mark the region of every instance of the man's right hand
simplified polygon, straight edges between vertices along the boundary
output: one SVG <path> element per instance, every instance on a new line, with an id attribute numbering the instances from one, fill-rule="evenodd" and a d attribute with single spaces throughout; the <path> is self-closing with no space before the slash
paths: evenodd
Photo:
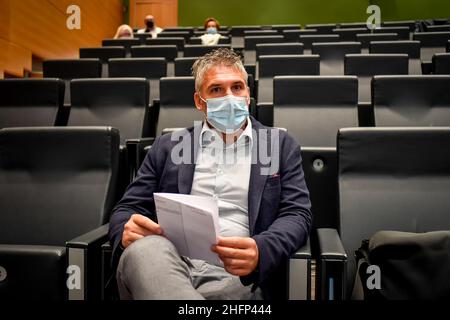
<path id="1" fill-rule="evenodd" d="M 122 236 L 122 245 L 125 249 L 133 242 L 142 238 L 149 235 L 162 235 L 163 231 L 159 225 L 147 217 L 140 214 L 133 214 L 126 224 L 124 226 L 124 230 Z"/>

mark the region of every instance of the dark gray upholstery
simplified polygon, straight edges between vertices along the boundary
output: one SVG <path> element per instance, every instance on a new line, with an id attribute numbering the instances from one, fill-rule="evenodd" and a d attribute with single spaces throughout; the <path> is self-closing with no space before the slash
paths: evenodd
<path id="1" fill-rule="evenodd" d="M 409 27 L 405 26 L 396 26 L 398 27 L 392 26 L 393 27 L 389 26 L 390 27 L 383 27 L 379 29 L 374 29 L 373 32 L 374 34 L 383 33 L 397 33 L 400 40 L 410 40 L 410 31 Z"/>
<path id="2" fill-rule="evenodd" d="M 232 26 L 230 30 L 231 35 L 234 37 L 243 37 L 244 35 L 244 31 L 247 30 L 261 30 L 261 26 L 243 26 L 245 25 L 240 26 L 236 25 L 238 26 Z"/>
<path id="3" fill-rule="evenodd" d="M 357 34 L 356 37 L 358 42 L 361 42 L 363 48 L 369 48 L 369 45 L 371 41 L 394 41 L 399 40 L 399 37 L 397 33 L 376 33 L 374 34 L 368 33 L 366 34 Z"/>
<path id="4" fill-rule="evenodd" d="M 450 198 L 447 193 L 450 188 L 450 128 L 361 128 L 359 129 L 342 129 L 338 134 L 339 192 L 341 238 L 348 257 L 347 295 L 350 296 L 355 272 L 354 251 L 361 245 L 361 241 L 369 238 L 376 232 L 382 230 L 391 230 L 411 232 L 423 232 L 450 229 Z"/>
<path id="5" fill-rule="evenodd" d="M 361 53 L 361 43 L 357 42 L 333 42 L 329 43 L 314 43 L 312 46 L 312 54 L 320 55 L 320 75 L 344 75 L 344 60 L 346 54 L 356 54 Z"/>
<path id="6" fill-rule="evenodd" d="M 148 46 L 152 46 L 157 45 L 155 46 L 168 45 L 176 45 L 178 51 L 183 51 L 186 40 L 182 37 L 169 37 L 165 38 L 163 37 L 159 37 L 157 38 L 147 39 L 145 43 Z"/>
<path id="7" fill-rule="evenodd" d="M 147 46 L 136 46 L 131 48 L 131 57 L 136 58 L 162 57 L 169 61 L 173 61 L 178 55 L 178 53 L 176 45 L 149 45 Z"/>
<path id="8" fill-rule="evenodd" d="M 186 42 L 191 36 L 191 32 L 189 31 L 167 31 L 165 30 L 159 34 L 158 33 L 158 37 L 165 38 L 184 38 Z"/>
<path id="9" fill-rule="evenodd" d="M 406 20 L 404 21 L 386 21 L 382 23 L 383 28 L 386 27 L 408 27 L 409 31 L 412 32 L 414 31 L 416 23 L 414 20 Z"/>
<path id="10" fill-rule="evenodd" d="M 303 54 L 303 50 L 304 46 L 300 43 L 278 43 L 274 44 L 256 44 L 256 55 L 258 60 L 261 55 L 299 55 Z"/>
<path id="11" fill-rule="evenodd" d="M 280 33 L 276 30 L 244 30 L 244 37 L 251 36 L 270 36 L 279 35 Z"/>
<path id="12" fill-rule="evenodd" d="M 159 82 L 161 77 L 167 77 L 167 63 L 165 58 L 127 58 L 123 59 L 111 59 L 109 62 L 109 78 L 128 77 L 143 77 L 150 81 L 150 98 L 149 102 L 151 103 L 155 100 L 159 100 Z"/>
<path id="13" fill-rule="evenodd" d="M 450 75 L 450 53 L 443 53 L 439 54 L 435 54 L 433 57 L 433 73 L 436 74 L 445 74 Z"/>
<path id="14" fill-rule="evenodd" d="M 45 126 L 52 126 L 57 124 L 57 118 L 58 110 L 63 107 L 64 91 L 64 82 L 58 79 L 5 79 L 0 81 L 0 128 L 12 127 Z"/>
<path id="15" fill-rule="evenodd" d="M 320 71 L 320 59 L 318 55 L 273 55 L 271 56 L 261 56 L 259 60 L 258 71 L 259 75 L 258 86 L 258 103 L 263 103 L 272 102 L 274 98 L 273 95 L 273 77 L 279 75 L 319 75 Z"/>
<path id="16" fill-rule="evenodd" d="M 281 33 L 284 37 L 285 42 L 292 42 L 296 43 L 299 42 L 299 36 L 302 35 L 318 35 L 318 33 L 316 29 L 304 29 L 300 30 L 285 30 Z"/>
<path id="17" fill-rule="evenodd" d="M 191 37 L 188 42 L 189 44 L 196 45 L 202 45 L 202 39 L 199 37 Z M 231 44 L 231 38 L 227 37 L 223 37 L 219 38 L 218 44 Z"/>
<path id="18" fill-rule="evenodd" d="M 175 61 L 175 76 L 192 76 L 192 67 L 194 63 L 198 58 L 199 57 L 183 57 L 181 58 L 176 58 Z"/>
<path id="19" fill-rule="evenodd" d="M 136 38 L 140 40 L 141 45 L 144 45 L 145 43 L 148 38 L 152 38 L 152 34 L 150 33 L 135 33 L 133 34 L 134 38 Z"/>
<path id="20" fill-rule="evenodd" d="M 357 34 L 371 33 L 370 32 L 370 30 L 366 28 L 345 28 L 341 29 L 334 29 L 332 34 L 336 34 L 340 36 L 340 40 L 343 41 L 357 41 Z"/>
<path id="21" fill-rule="evenodd" d="M 432 26 L 427 26 L 427 32 L 449 32 L 450 30 L 450 25 L 430 25 Z"/>
<path id="22" fill-rule="evenodd" d="M 339 26 L 340 29 L 359 28 L 363 28 L 367 29 L 367 23 L 363 22 L 352 22 L 350 23 L 340 23 Z"/>
<path id="23" fill-rule="evenodd" d="M 105 39 L 102 41 L 102 45 L 103 47 L 114 46 L 123 46 L 128 53 L 130 49 L 132 46 L 137 46 L 141 44 L 140 39 L 136 39 L 132 38 L 134 39 Z"/>
<path id="24" fill-rule="evenodd" d="M 0 299 L 30 299 L 43 300 L 67 298 L 66 278 L 67 258 L 65 244 L 66 242 L 108 222 L 110 213 L 114 205 L 114 198 L 119 166 L 119 131 L 108 127 L 87 128 L 66 128 L 37 127 L 33 128 L 14 128 L 0 130 L 0 265 L 6 269 L 8 278 L 0 284 Z M 93 256 L 89 256 L 92 261 L 96 261 Z"/>
<path id="25" fill-rule="evenodd" d="M 318 34 L 331 34 L 333 29 L 336 29 L 337 25 L 335 24 L 307 24 L 305 27 L 305 29 L 316 29 Z"/>
<path id="26" fill-rule="evenodd" d="M 413 40 L 417 40 L 421 42 L 421 57 L 423 61 L 432 61 L 432 56 L 436 53 L 442 53 L 446 51 L 446 47 L 447 43 L 450 39 L 450 32 L 424 32 L 420 33 L 414 33 Z"/>
<path id="27" fill-rule="evenodd" d="M 277 36 L 245 36 L 244 39 L 244 60 L 246 64 L 252 64 L 256 62 L 256 46 L 257 44 L 266 43 L 282 43 L 285 41 L 283 36 L 279 35 L 275 35 Z"/>
<path id="28" fill-rule="evenodd" d="M 345 75 L 354 75 L 358 76 L 359 86 L 359 102 L 371 102 L 371 81 L 373 76 L 378 75 L 399 75 L 408 74 L 409 64 L 408 55 L 404 54 L 348 54 L 345 58 Z"/>
<path id="29" fill-rule="evenodd" d="M 146 134 L 143 130 L 145 121 L 147 116 L 149 101 L 149 86 L 148 81 L 144 78 L 120 78 L 115 79 L 77 79 L 71 81 L 71 89 L 72 93 L 71 102 L 71 108 L 68 125 L 73 126 L 95 126 L 104 125 L 111 126 L 120 130 L 121 136 L 121 143 L 124 144 L 127 139 L 139 138 Z"/>
<path id="30" fill-rule="evenodd" d="M 339 35 L 331 34 L 323 34 L 319 35 L 300 35 L 299 38 L 299 42 L 303 43 L 306 50 L 307 49 L 311 49 L 313 43 L 326 42 L 337 42 L 341 41 Z"/>
<path id="31" fill-rule="evenodd" d="M 160 109 L 157 127 L 157 135 L 161 134 L 163 129 L 177 127 L 190 127 L 194 125 L 194 121 L 202 121 L 204 117 L 202 112 L 201 112 L 196 109 L 193 96 L 195 91 L 194 78 L 192 77 L 170 77 L 168 78 L 162 78 L 160 82 Z"/>
<path id="32" fill-rule="evenodd" d="M 336 147 L 336 135 L 339 128 L 346 127 L 358 127 L 357 100 L 358 85 L 356 77 L 336 77 L 290 76 L 276 76 L 274 80 L 274 126 L 286 128 L 291 135 L 296 138 L 303 147 Z"/>
<path id="33" fill-rule="evenodd" d="M 398 53 L 396 54 L 403 53 L 408 54 L 409 58 L 409 74 L 422 74 L 420 55 L 420 41 L 413 41 L 405 40 L 403 41 L 371 41 L 369 48 L 369 53 L 373 54 Z"/>
<path id="34" fill-rule="evenodd" d="M 204 55 L 214 50 L 221 48 L 230 48 L 230 44 L 222 44 L 220 45 L 209 45 L 211 46 L 203 45 L 185 45 L 184 52 L 184 57 L 199 57 Z"/>
<path id="35" fill-rule="evenodd" d="M 275 25 L 271 25 L 271 29 L 274 30 L 276 30 L 280 32 L 287 30 L 296 30 L 301 29 L 301 25 L 299 24 L 277 24 Z"/>
<path id="36" fill-rule="evenodd" d="M 110 58 L 125 58 L 126 54 L 125 50 L 123 47 L 117 46 L 115 47 L 109 47 L 87 48 L 80 48 L 79 50 L 79 54 L 80 58 L 84 59 L 85 58 L 98 58 L 103 63 L 107 63 Z"/>
<path id="37" fill-rule="evenodd" d="M 450 126 L 450 76 L 439 75 L 435 76 L 423 75 L 425 76 L 378 76 L 374 77 L 373 83 L 375 122 L 377 126 Z"/>

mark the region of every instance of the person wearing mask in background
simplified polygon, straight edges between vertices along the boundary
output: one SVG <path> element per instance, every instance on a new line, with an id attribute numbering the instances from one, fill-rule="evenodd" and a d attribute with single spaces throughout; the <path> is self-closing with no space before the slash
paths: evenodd
<path id="1" fill-rule="evenodd" d="M 131 27 L 128 25 L 124 24 L 120 26 L 119 26 L 116 33 L 114 37 L 114 39 L 133 38 L 133 31 Z"/>
<path id="2" fill-rule="evenodd" d="M 219 34 L 220 25 L 218 21 L 214 18 L 207 18 L 205 21 L 204 26 L 206 33 L 200 37 L 203 45 L 216 45 L 219 43 L 219 39 L 224 37 Z"/>
<path id="3" fill-rule="evenodd" d="M 145 21 L 146 28 L 138 30 L 137 33 L 150 33 L 153 39 L 158 37 L 156 36 L 164 30 L 156 25 L 154 17 L 151 15 L 147 15 L 145 18 L 144 23 Z"/>

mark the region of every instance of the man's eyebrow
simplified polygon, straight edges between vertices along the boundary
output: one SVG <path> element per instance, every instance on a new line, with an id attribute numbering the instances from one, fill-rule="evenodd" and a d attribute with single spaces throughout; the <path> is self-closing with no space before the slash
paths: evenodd
<path id="1" fill-rule="evenodd" d="M 213 83 L 207 86 L 207 88 L 218 87 L 224 86 L 223 85 L 223 83 L 216 82 L 218 83 Z M 243 80 L 237 80 L 232 82 L 232 85 L 239 84 L 245 84 L 245 81 Z"/>

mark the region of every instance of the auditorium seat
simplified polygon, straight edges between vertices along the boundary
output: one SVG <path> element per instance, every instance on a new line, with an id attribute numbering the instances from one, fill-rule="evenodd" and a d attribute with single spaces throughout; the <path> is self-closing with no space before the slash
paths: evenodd
<path id="1" fill-rule="evenodd" d="M 152 39 L 148 38 L 145 43 L 148 46 L 159 46 L 176 45 L 178 51 L 180 52 L 184 51 L 185 39 L 181 37 L 168 37 L 166 38 L 160 37 Z"/>
<path id="2" fill-rule="evenodd" d="M 43 62 L 43 76 L 46 78 L 59 78 L 65 80 L 65 94 L 64 103 L 69 106 L 70 103 L 70 80 L 77 78 L 100 78 L 102 75 L 102 65 L 99 59 L 75 59 L 71 60 L 67 59 L 68 60 L 47 60 Z"/>
<path id="3" fill-rule="evenodd" d="M 433 73 L 436 74 L 445 74 L 450 75 L 450 53 L 442 53 L 438 54 L 433 55 Z"/>
<path id="4" fill-rule="evenodd" d="M 268 43 L 283 43 L 284 41 L 284 37 L 280 35 L 275 35 L 277 36 L 245 36 L 244 39 L 244 60 L 246 64 L 252 64 L 256 63 L 256 46 L 257 44 Z"/>
<path id="5" fill-rule="evenodd" d="M 362 241 L 369 238 L 378 231 L 387 230 L 421 233 L 431 231 L 450 229 L 450 198 L 448 192 L 450 185 L 450 128 L 397 128 L 364 128 L 341 129 L 338 135 L 338 171 L 340 230 L 340 239 L 334 247 L 344 247 L 347 254 L 347 262 L 343 261 L 338 265 L 323 255 L 319 264 L 319 274 L 323 275 L 321 282 L 325 299 L 331 293 L 338 293 L 347 298 L 351 297 L 356 268 L 354 253 L 361 245 Z M 330 266 L 335 270 L 334 274 L 327 274 Z M 341 272 L 335 272 L 339 267 Z M 329 287 L 330 282 L 334 287 Z"/>
<path id="6" fill-rule="evenodd" d="M 190 127 L 194 125 L 194 121 L 202 121 L 204 117 L 203 113 L 196 109 L 193 96 L 195 91 L 194 78 L 192 77 L 167 77 L 160 80 L 160 108 L 157 126 L 156 135 L 159 136 L 164 128 L 175 127 Z"/>
<path id="7" fill-rule="evenodd" d="M 280 33 L 276 30 L 244 30 L 244 37 L 253 36 L 273 36 L 280 35 Z"/>
<path id="8" fill-rule="evenodd" d="M 221 48 L 230 48 L 230 44 L 222 44 L 220 45 L 209 45 L 211 46 L 203 45 L 185 45 L 184 52 L 184 57 L 199 57 L 204 55 L 214 50 Z"/>
<path id="9" fill-rule="evenodd" d="M 405 20 L 403 21 L 386 21 L 382 23 L 382 28 L 387 27 L 408 27 L 408 28 L 410 32 L 414 32 L 416 23 L 414 20 Z"/>
<path id="10" fill-rule="evenodd" d="M 361 42 L 332 42 L 330 43 L 313 43 L 312 48 L 312 54 L 319 55 L 320 57 L 320 75 L 344 75 L 344 60 L 346 54 L 357 54 L 361 53 Z"/>
<path id="11" fill-rule="evenodd" d="M 373 102 L 376 126 L 386 127 L 399 126 L 409 127 L 412 126 L 450 126 L 450 84 L 450 75 L 426 75 L 422 76 L 377 76 L 373 78 L 372 90 L 374 95 Z"/>
<path id="12" fill-rule="evenodd" d="M 142 78 L 113 78 L 111 79 L 77 79 L 71 81 L 71 89 L 72 93 L 70 114 L 68 124 L 70 126 L 111 126 L 120 130 L 121 136 L 121 144 L 124 145 L 127 139 L 138 138 L 148 136 L 152 136 L 149 127 L 154 119 L 149 119 L 150 115 L 149 104 L 149 85 L 146 79 Z"/>
<path id="13" fill-rule="evenodd" d="M 99 58 L 102 64 L 107 64 L 108 60 L 111 58 L 124 58 L 126 57 L 126 53 L 124 48 L 119 46 L 115 47 L 109 47 L 87 48 L 80 48 L 79 51 L 79 55 L 81 59 L 88 58 Z"/>
<path id="14" fill-rule="evenodd" d="M 299 42 L 299 36 L 302 35 L 309 35 L 307 34 L 314 35 L 319 34 L 317 30 L 315 29 L 301 29 L 297 30 L 293 29 L 291 30 L 283 30 L 281 34 L 282 34 L 284 38 L 284 42 L 288 42 L 295 43 Z"/>
<path id="15" fill-rule="evenodd" d="M 450 30 L 450 25 L 429 25 L 431 26 L 427 26 L 427 32 L 449 32 Z"/>
<path id="16" fill-rule="evenodd" d="M 340 23 L 339 26 L 340 29 L 348 29 L 353 28 L 351 29 L 359 28 L 363 28 L 367 29 L 367 23 L 365 22 L 352 22 L 348 23 Z"/>
<path id="17" fill-rule="evenodd" d="M 158 37 L 165 38 L 184 38 L 185 41 L 187 41 L 191 36 L 192 35 L 190 31 L 167 31 L 165 30 L 158 34 Z"/>
<path id="18" fill-rule="evenodd" d="M 308 29 L 313 29 L 317 30 L 317 33 L 322 34 L 331 34 L 333 30 L 337 28 L 337 25 L 335 24 L 307 24 L 305 27 L 306 31 Z"/>
<path id="19" fill-rule="evenodd" d="M 396 33 L 374 33 L 376 34 L 370 33 L 366 33 L 368 34 L 357 34 L 356 37 L 358 42 L 361 42 L 362 46 L 362 48 L 367 49 L 369 48 L 369 45 L 371 41 L 394 41 L 399 40 L 398 34 Z"/>
<path id="20" fill-rule="evenodd" d="M 274 80 L 274 126 L 285 128 L 304 147 L 336 147 L 336 135 L 339 128 L 346 127 L 358 127 L 357 100 L 358 82 L 356 77 L 348 76 L 321 77 L 307 76 L 276 76 Z"/>
<path id="21" fill-rule="evenodd" d="M 450 38 L 450 32 L 423 32 L 419 33 L 414 33 L 413 39 L 421 42 L 421 57 L 423 61 L 432 61 L 432 56 L 436 53 L 442 53 L 446 51 L 446 46 Z"/>
<path id="22" fill-rule="evenodd" d="M 146 46 L 136 46 L 131 48 L 131 58 L 165 58 L 167 62 L 167 76 L 174 76 L 174 60 L 178 57 L 178 53 L 176 45 L 150 45 Z"/>
<path id="23" fill-rule="evenodd" d="M 199 37 L 192 37 L 188 39 L 188 44 L 195 45 L 201 45 L 202 43 L 202 39 Z M 224 44 L 231 45 L 231 38 L 227 37 L 222 37 L 218 39 L 218 44 Z"/>
<path id="24" fill-rule="evenodd" d="M 114 46 L 119 46 L 124 47 L 127 53 L 129 53 L 132 46 L 137 46 L 141 44 L 140 39 L 136 39 L 132 38 L 134 39 L 105 39 L 102 41 L 102 45 L 103 47 Z"/>
<path id="25" fill-rule="evenodd" d="M 284 31 L 289 30 L 297 30 L 301 29 L 301 25 L 299 24 L 274 24 L 276 25 L 271 25 L 271 30 L 277 30 L 280 34 Z"/>
<path id="26" fill-rule="evenodd" d="M 36 127 L 34 128 L 12 128 L 0 130 L 0 230 L 0 263 L 6 272 L 6 279 L 0 284 L 0 297 L 3 301 L 12 299 L 30 300 L 100 299 L 100 246 L 107 238 L 109 215 L 115 204 L 119 162 L 119 131 L 109 127 L 73 128 L 51 127 Z M 81 287 L 67 287 L 66 283 L 72 285 L 80 283 Z"/>
<path id="27" fill-rule="evenodd" d="M 359 88 L 359 102 L 362 103 L 371 102 L 371 85 L 372 77 L 376 75 L 403 75 L 408 74 L 409 63 L 408 59 L 408 55 L 404 54 L 347 54 L 345 57 L 345 75 L 354 75 L 358 76 Z"/>
<path id="28" fill-rule="evenodd" d="M 370 33 L 371 30 L 370 30 L 365 27 L 366 28 L 343 28 L 333 29 L 333 34 L 339 35 L 340 39 L 340 41 L 357 41 L 357 34 L 361 34 Z"/>
<path id="29" fill-rule="evenodd" d="M 220 30 L 217 32 L 223 36 L 228 37 L 231 39 L 232 39 L 232 36 L 230 35 L 230 31 L 223 28 L 223 26 L 221 26 Z M 195 31 L 194 30 L 193 36 L 195 37 L 199 37 L 207 33 L 205 29 L 200 29 Z"/>
<path id="30" fill-rule="evenodd" d="M 399 40 L 410 40 L 410 31 L 409 27 L 405 26 L 391 27 L 384 27 L 384 26 L 378 29 L 374 29 L 373 32 L 374 34 L 383 33 L 397 33 L 398 35 Z"/>
<path id="31" fill-rule="evenodd" d="M 183 57 L 181 58 L 176 58 L 175 61 L 175 75 L 176 77 L 183 76 L 192 76 L 192 67 L 194 63 L 198 58 L 199 57 Z"/>
<path id="32" fill-rule="evenodd" d="M 446 50 L 446 52 L 450 52 L 450 39 L 447 43 Z"/>
<path id="33" fill-rule="evenodd" d="M 409 74 L 416 75 L 422 74 L 422 70 L 420 56 L 420 41 L 407 41 L 403 40 L 401 41 L 371 41 L 369 48 L 369 53 L 374 54 L 402 54 L 408 54 L 409 58 Z"/>
<path id="34" fill-rule="evenodd" d="M 272 103 L 274 98 L 273 93 L 273 78 L 278 75 L 320 75 L 320 57 L 317 55 L 271 55 L 269 56 L 261 56 L 259 60 L 258 69 L 259 78 L 258 81 L 258 88 L 257 92 L 258 96 L 257 100 L 258 104 L 263 103 Z"/>
<path id="35" fill-rule="evenodd" d="M 339 35 L 331 34 L 321 34 L 319 35 L 300 35 L 299 38 L 299 42 L 304 44 L 304 47 L 306 52 L 304 53 L 311 53 L 312 44 L 314 43 L 327 42 L 336 42 L 343 41 L 340 37 Z"/>
<path id="36" fill-rule="evenodd" d="M 133 34 L 134 38 L 136 38 L 140 40 L 140 44 L 143 45 L 145 45 L 145 43 L 148 38 L 152 38 L 152 34 L 150 33 L 135 33 Z"/>
<path id="37" fill-rule="evenodd" d="M 64 85 L 63 80 L 46 78 L 48 79 L 8 79 L 0 80 L 0 128 L 13 127 L 50 126 L 59 125 L 65 125 L 64 121 L 58 117 L 58 111 L 63 108 L 64 96 Z"/>
<path id="38" fill-rule="evenodd" d="M 303 54 L 304 46 L 300 43 L 274 43 L 276 44 L 269 43 L 264 44 L 256 44 L 256 59 L 259 60 L 260 55 L 299 55 Z"/>

